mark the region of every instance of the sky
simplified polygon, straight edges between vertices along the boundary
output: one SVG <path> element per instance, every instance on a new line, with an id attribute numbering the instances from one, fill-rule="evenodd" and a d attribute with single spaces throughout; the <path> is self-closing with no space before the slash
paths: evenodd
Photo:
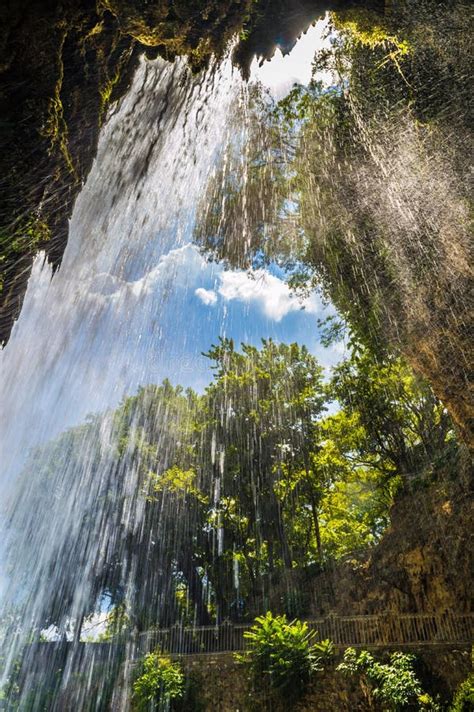
<path id="1" fill-rule="evenodd" d="M 136 382 L 141 383 L 145 372 L 149 381 L 159 382 L 165 378 L 202 392 L 212 376 L 209 360 L 203 354 L 222 337 L 232 337 L 237 346 L 244 342 L 259 346 L 262 338 L 285 342 L 304 343 L 320 361 L 327 371 L 344 356 L 342 343 L 325 350 L 319 342 L 318 320 L 332 313 L 333 309 L 324 305 L 315 293 L 303 302 L 290 293 L 281 271 L 275 267 L 254 272 L 227 270 L 220 264 L 208 262 L 190 242 L 163 254 L 156 267 L 142 279 L 133 283 L 133 289 L 142 299 L 145 292 L 150 303 L 159 303 L 165 291 L 167 296 L 160 309 L 159 340 L 151 358 L 145 337 L 143 347 L 135 350 L 133 367 L 137 374 Z M 283 97 L 295 83 L 308 84 L 312 75 L 312 63 L 316 51 L 330 45 L 326 30 L 328 21 L 324 19 L 309 27 L 306 33 L 301 36 L 290 53 L 284 56 L 278 47 L 272 59 L 260 65 L 255 59 L 251 69 L 251 80 L 260 82 L 270 89 L 276 99 Z M 331 76 L 322 74 L 317 77 L 327 84 L 331 84 Z M 130 382 L 130 363 L 127 363 L 127 378 Z M 164 274 L 168 284 L 163 285 Z M 153 292 L 161 297 L 155 299 Z"/>
<path id="2" fill-rule="evenodd" d="M 318 295 L 314 294 L 303 302 L 293 295 L 277 269 L 261 270 L 251 273 L 243 271 L 225 271 L 222 266 L 207 263 L 192 246 L 188 245 L 163 257 L 163 262 L 178 260 L 183 266 L 179 273 L 186 275 L 186 285 L 174 283 L 175 292 L 168 310 L 171 321 L 168 328 L 179 319 L 180 309 L 189 324 L 200 324 L 199 333 L 184 335 L 184 342 L 175 342 L 176 356 L 181 352 L 181 358 L 172 359 L 180 373 L 170 373 L 170 379 L 202 390 L 209 378 L 208 360 L 200 354 L 221 336 L 232 337 L 237 344 L 243 342 L 258 345 L 262 338 L 272 338 L 277 341 L 304 343 L 327 370 L 342 358 L 344 351 L 342 343 L 326 349 L 319 342 L 318 320 L 334 313 L 333 309 L 324 305 Z M 284 56 L 278 48 L 273 58 L 260 66 L 256 59 L 252 64 L 251 79 L 259 81 L 269 88 L 277 100 L 283 97 L 295 83 L 307 84 L 311 78 L 311 65 L 316 51 L 329 45 L 329 38 L 323 39 L 327 25 L 327 19 L 316 22 L 302 35 L 291 52 Z M 317 77 L 326 84 L 331 84 L 331 75 L 322 74 Z"/>
<path id="3" fill-rule="evenodd" d="M 310 26 L 306 33 L 301 36 L 290 53 L 284 56 L 278 47 L 272 59 L 264 62 L 259 67 L 259 61 L 255 58 L 251 67 L 251 78 L 260 81 L 270 89 L 276 99 L 280 99 L 290 90 L 294 83 L 308 84 L 311 78 L 312 70 L 312 62 L 316 51 L 330 46 L 329 38 L 325 36 L 328 23 L 328 19 L 323 19 Z M 319 80 L 328 85 L 332 84 L 332 74 L 327 72 L 317 74 Z"/>
<path id="4" fill-rule="evenodd" d="M 302 301 L 292 294 L 286 282 L 270 270 L 258 270 L 253 272 L 225 270 L 222 265 L 207 262 L 195 246 L 189 244 L 170 252 L 160 259 L 160 270 L 174 275 L 166 307 L 163 311 L 161 338 L 166 347 L 162 360 L 156 363 L 156 380 L 160 380 L 160 375 L 169 377 L 173 382 L 192 387 L 201 392 L 210 378 L 209 360 L 201 354 L 218 341 L 219 336 L 233 338 L 237 345 L 243 342 L 258 345 L 262 338 L 271 338 L 277 341 L 305 343 L 327 369 L 343 356 L 342 343 L 328 349 L 319 344 L 318 321 L 334 311 L 323 304 L 317 293 Z"/>
<path id="5" fill-rule="evenodd" d="M 344 355 L 344 345 L 337 344 L 327 349 L 322 347 L 319 341 L 318 320 L 334 313 L 333 309 L 324 305 L 316 294 L 302 302 L 292 294 L 277 268 L 250 273 L 243 271 L 225 271 L 221 265 L 207 263 L 190 244 L 166 254 L 161 260 L 165 271 L 179 263 L 182 268 L 174 272 L 173 291 L 167 306 L 163 331 L 163 341 L 171 350 L 165 363 L 157 365 L 157 371 L 167 374 L 171 380 L 201 391 L 210 380 L 209 361 L 202 354 L 221 336 L 232 337 L 237 345 L 243 342 L 258 345 L 262 338 L 271 338 L 280 342 L 296 342 L 306 345 L 328 372 Z M 314 24 L 299 39 L 290 53 L 284 56 L 278 47 L 272 59 L 261 64 L 255 59 L 251 69 L 251 80 L 258 81 L 268 87 L 276 99 L 282 98 L 295 83 L 307 84 L 311 79 L 313 59 L 316 51 L 329 46 L 329 39 L 324 37 L 327 27 L 327 18 Z M 329 86 L 332 82 L 332 75 L 320 73 L 317 78 Z M 190 327 L 188 331 L 175 328 L 183 318 Z M 170 341 L 171 333 L 176 337 Z"/>

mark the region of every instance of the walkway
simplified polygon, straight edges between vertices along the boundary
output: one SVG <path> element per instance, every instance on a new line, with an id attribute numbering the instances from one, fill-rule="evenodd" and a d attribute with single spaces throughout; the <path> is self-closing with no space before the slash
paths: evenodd
<path id="1" fill-rule="evenodd" d="M 318 619 L 306 621 L 309 629 L 317 632 L 317 639 L 331 639 L 338 648 L 354 647 L 365 648 L 380 648 L 458 645 L 468 645 L 474 643 L 474 614 L 463 614 L 447 613 L 443 615 L 396 615 L 338 616 L 332 615 Z M 252 624 L 240 625 L 225 623 L 219 626 L 188 628 L 179 626 L 147 632 L 140 635 L 138 648 L 141 654 L 148 652 L 159 646 L 165 652 L 177 655 L 187 655 L 238 652 L 245 650 L 247 643 L 244 633 L 250 629 Z"/>

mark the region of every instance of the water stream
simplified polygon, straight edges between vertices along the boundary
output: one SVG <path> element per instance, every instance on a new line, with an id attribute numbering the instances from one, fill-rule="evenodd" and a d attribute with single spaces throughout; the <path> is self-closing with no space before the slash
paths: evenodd
<path id="1" fill-rule="evenodd" d="M 105 411 L 142 384 L 159 382 L 164 373 L 179 376 L 183 364 L 173 362 L 181 340 L 193 341 L 197 324 L 170 325 L 167 304 L 178 284 L 184 296 L 191 273 L 202 268 L 202 259 L 191 243 L 197 203 L 209 176 L 225 131 L 229 103 L 238 100 L 241 81 L 228 62 L 198 78 L 191 75 L 184 60 L 173 63 L 142 61 L 129 93 L 111 115 L 102 134 L 95 164 L 76 204 L 71 222 L 69 242 L 60 271 L 52 278 L 51 269 L 39 255 L 34 266 L 22 312 L 7 347 L 0 353 L 2 418 L 0 436 L 2 490 L 7 506 L 2 509 L 2 589 L 5 612 L 15 610 L 5 643 L 4 682 L 31 628 L 57 597 L 61 598 L 56 624 L 62 620 L 66 628 L 87 606 L 93 581 L 89 574 L 105 556 L 106 543 L 118 534 L 115 529 L 133 518 L 133 527 L 140 527 L 140 512 L 133 497 L 117 518 L 108 519 L 100 500 L 111 477 L 116 477 L 113 457 L 114 427 L 106 415 L 96 427 L 83 430 L 80 461 L 59 463 L 57 453 L 49 456 L 56 484 L 40 505 L 42 510 L 32 514 L 34 484 L 18 486 L 19 475 L 32 449 L 84 420 L 88 413 Z M 129 494 L 136 490 L 136 467 L 125 458 L 122 485 Z M 15 559 L 23 564 L 12 570 L 5 551 L 12 536 L 15 541 Z M 171 328 L 178 345 L 164 344 L 163 333 Z M 67 561 L 75 567 L 73 581 L 65 582 Z M 95 513 L 86 538 L 82 519 Z M 33 455 L 27 467 L 41 467 Z"/>

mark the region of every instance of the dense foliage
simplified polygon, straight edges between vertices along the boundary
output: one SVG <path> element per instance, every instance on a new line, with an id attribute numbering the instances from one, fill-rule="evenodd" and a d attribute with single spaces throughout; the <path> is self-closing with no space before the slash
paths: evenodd
<path id="1" fill-rule="evenodd" d="M 452 704 L 450 708 L 450 712 L 469 712 L 474 710 L 474 671 L 471 671 L 467 677 L 459 686 L 455 693 Z M 474 647 L 471 652 L 471 660 L 474 664 Z"/>
<path id="2" fill-rule="evenodd" d="M 428 387 L 413 375 L 400 359 L 375 355 L 355 340 L 348 342 L 347 358 L 334 368 L 330 380 L 324 380 L 321 366 L 305 347 L 264 341 L 260 349 L 246 344 L 238 351 L 231 340 L 224 339 L 207 353 L 215 375 L 202 395 L 169 383 L 141 388 L 137 395 L 126 399 L 117 410 L 93 418 L 35 452 L 19 483 L 35 502 L 35 513 L 27 526 L 17 521 L 11 551 L 22 552 L 20 564 L 25 578 L 42 574 L 30 541 L 33 527 L 36 541 L 49 540 L 62 573 L 59 587 L 52 579 L 47 610 L 35 610 L 36 601 L 30 601 L 31 617 L 42 624 L 63 624 L 65 611 L 74 611 L 76 616 L 89 616 L 97 606 L 109 611 L 106 635 L 109 640 L 128 628 L 142 629 L 175 623 L 198 624 L 246 619 L 268 608 L 301 617 L 309 606 L 301 584 L 341 557 L 365 550 L 379 541 L 389 521 L 390 508 L 397 490 L 410 488 L 419 478 L 430 478 L 438 460 L 456 455 L 456 443 L 447 413 Z M 55 537 L 49 526 L 53 514 L 63 525 L 63 537 Z M 83 517 L 73 516 L 79 501 Z M 78 589 L 78 572 L 85 572 Z"/>
<path id="3" fill-rule="evenodd" d="M 405 354 L 413 367 L 429 379 L 457 422 L 466 439 L 472 438 L 472 406 L 466 365 L 470 346 L 465 325 L 470 322 L 469 282 L 471 278 L 469 236 L 471 228 L 470 162 L 464 147 L 470 143 L 472 120 L 466 78 L 470 72 L 469 40 L 472 28 L 473 11 L 463 2 L 406 1 L 387 4 L 384 16 L 358 8 L 332 15 L 331 46 L 315 55 L 314 80 L 308 87 L 296 86 L 278 105 L 254 88 L 246 115 L 238 106 L 235 120 L 243 127 L 237 140 L 232 132 L 227 150 L 206 195 L 196 237 L 207 252 L 240 267 L 276 261 L 290 272 L 292 282 L 302 287 L 317 283 L 364 342 L 380 350 L 391 346 Z M 332 73 L 333 85 L 325 88 L 317 79 L 319 70 Z"/>
<path id="4" fill-rule="evenodd" d="M 133 685 L 133 709 L 139 712 L 153 710 L 168 712 L 172 709 L 173 702 L 182 698 L 184 694 L 185 677 L 180 664 L 157 652 L 152 652 L 143 659 L 141 675 L 136 679 Z"/>
<path id="5" fill-rule="evenodd" d="M 247 667 L 252 687 L 252 696 L 256 704 L 276 705 L 280 702 L 292 705 L 304 696 L 312 675 L 323 668 L 324 663 L 332 656 L 332 645 L 329 641 L 315 642 L 316 633 L 309 630 L 308 625 L 297 620 L 289 623 L 285 616 L 274 616 L 269 612 L 264 616 L 257 617 L 255 623 L 249 631 L 244 634 L 248 642 L 246 652 L 236 656 L 239 662 Z"/>
<path id="6" fill-rule="evenodd" d="M 367 651 L 363 650 L 358 653 L 352 647 L 345 651 L 343 660 L 339 665 L 337 669 L 345 674 L 358 676 L 361 686 L 370 709 L 373 709 L 374 701 L 379 703 L 383 712 L 401 712 L 405 710 L 431 710 L 435 711 L 440 709 L 428 694 L 423 692 L 421 684 L 414 670 L 414 656 L 400 652 L 391 653 L 388 662 L 381 662 L 377 660 Z"/>

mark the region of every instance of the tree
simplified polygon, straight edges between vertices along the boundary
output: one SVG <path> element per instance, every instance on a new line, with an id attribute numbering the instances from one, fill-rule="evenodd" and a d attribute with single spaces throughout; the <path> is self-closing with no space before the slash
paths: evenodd
<path id="1" fill-rule="evenodd" d="M 281 561 L 286 568 L 291 568 L 293 563 L 285 522 L 286 497 L 279 484 L 291 469 L 309 467 L 309 452 L 313 445 L 318 419 L 324 408 L 324 390 L 322 384 L 322 369 L 304 347 L 263 341 L 261 349 L 242 344 L 242 353 L 237 352 L 231 340 L 223 340 L 207 354 L 214 361 L 215 379 L 206 392 L 206 409 L 209 419 L 205 435 L 211 446 L 202 450 L 210 453 L 221 500 L 224 532 L 233 539 L 232 544 L 249 565 L 249 575 L 253 582 L 267 569 L 271 573 Z M 236 528 L 235 508 L 230 512 L 231 505 L 238 502 L 240 522 Z M 254 542 L 255 558 L 251 563 L 248 541 Z"/>
<path id="2" fill-rule="evenodd" d="M 352 445 L 360 460 L 377 469 L 383 474 L 400 476 L 404 482 L 421 473 L 448 450 L 450 441 L 455 444 L 451 421 L 444 407 L 434 395 L 428 384 L 413 374 L 401 358 L 388 354 L 381 356 L 353 340 L 350 356 L 335 367 L 329 389 L 332 395 L 341 405 L 345 413 L 350 416 L 355 427 L 353 434 L 358 433 L 358 442 Z"/>
<path id="3" fill-rule="evenodd" d="M 185 678 L 180 664 L 157 652 L 152 652 L 144 657 L 141 674 L 133 684 L 133 709 L 139 712 L 144 712 L 151 709 L 166 712 L 172 709 L 176 709 L 175 703 L 180 701 L 184 696 Z"/>
<path id="4" fill-rule="evenodd" d="M 241 268 L 273 261 L 288 269 L 290 281 L 301 286 L 317 283 L 361 340 L 374 349 L 391 348 L 402 353 L 413 369 L 431 383 L 436 394 L 445 404 L 466 442 L 472 446 L 472 388 L 469 377 L 471 301 L 468 297 L 472 275 L 470 255 L 470 162 L 464 147 L 470 143 L 472 122 L 466 78 L 470 70 L 470 39 L 472 19 L 462 2 L 434 4 L 411 1 L 392 4 L 383 15 L 355 7 L 332 15 L 331 46 L 314 57 L 315 78 L 319 69 L 334 71 L 334 87 L 324 88 L 314 80 L 308 88 L 295 87 L 277 107 L 254 91 L 244 120 L 258 128 L 247 133 L 243 146 L 237 144 L 233 133 L 228 147 L 232 158 L 223 158 L 206 196 L 207 207 L 196 233 L 207 251 Z"/>
<path id="5" fill-rule="evenodd" d="M 377 543 L 389 521 L 390 507 L 399 484 L 426 474 L 457 447 L 448 416 L 427 385 L 413 376 L 401 359 L 372 352 L 352 338 L 350 356 L 334 368 L 331 381 L 324 383 L 322 368 L 304 346 L 263 341 L 260 348 L 243 343 L 239 351 L 228 338 L 209 349 L 214 375 L 202 396 L 165 381 L 159 386 L 145 386 L 113 411 L 94 417 L 37 450 L 19 479 L 16 500 L 28 502 L 28 527 L 24 526 L 25 508 L 12 509 L 10 557 L 17 560 L 11 591 L 12 606 L 22 590 L 29 618 L 37 629 L 56 624 L 63 632 L 75 620 L 75 634 L 78 638 L 83 620 L 107 604 L 110 614 L 125 615 L 131 628 L 139 631 L 180 622 L 204 625 L 246 615 L 248 608 L 262 610 L 268 591 L 276 591 L 283 582 L 289 587 L 300 571 L 318 570 L 329 561 Z M 326 403 L 339 404 L 338 412 L 326 416 Z"/>

